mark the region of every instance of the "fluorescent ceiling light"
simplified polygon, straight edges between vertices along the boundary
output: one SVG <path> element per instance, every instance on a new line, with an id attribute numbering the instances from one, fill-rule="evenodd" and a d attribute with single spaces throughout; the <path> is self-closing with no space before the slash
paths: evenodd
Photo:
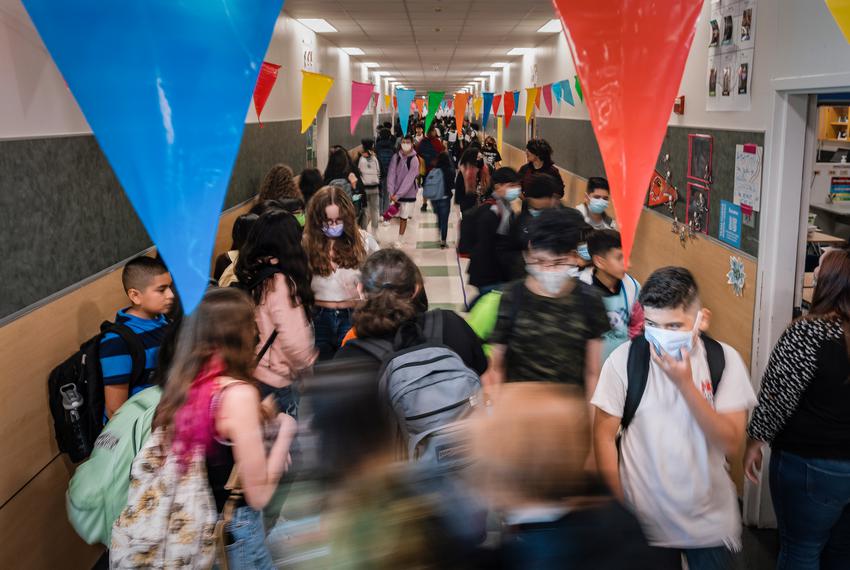
<path id="1" fill-rule="evenodd" d="M 372 68 L 379 67 L 381 66 L 376 62 L 364 62 L 366 63 L 361 64 L 368 68 Z"/>
<path id="2" fill-rule="evenodd" d="M 550 19 L 547 23 L 537 30 L 538 33 L 559 33 L 562 29 L 562 25 L 560 19 Z"/>
<path id="3" fill-rule="evenodd" d="M 385 71 L 374 71 L 373 74 L 378 77 L 389 75 L 389 72 Z"/>
<path id="4" fill-rule="evenodd" d="M 388 81 L 397 83 L 397 82 L 396 78 L 392 77 L 386 77 L 385 79 Z"/>
<path id="5" fill-rule="evenodd" d="M 504 62 L 499 62 L 491 64 L 491 67 L 498 67 L 502 68 L 509 67 L 510 65 L 510 63 Z"/>
<path id="6" fill-rule="evenodd" d="M 311 30 L 317 33 L 331 33 L 339 31 L 324 19 L 298 19 L 298 21 Z"/>
<path id="7" fill-rule="evenodd" d="M 366 54 L 361 48 L 355 47 L 342 47 L 341 50 L 351 56 L 361 56 Z"/>
<path id="8" fill-rule="evenodd" d="M 517 55 L 523 55 L 531 53 L 534 51 L 534 48 L 521 48 L 516 47 L 507 52 L 508 55 L 516 56 Z"/>

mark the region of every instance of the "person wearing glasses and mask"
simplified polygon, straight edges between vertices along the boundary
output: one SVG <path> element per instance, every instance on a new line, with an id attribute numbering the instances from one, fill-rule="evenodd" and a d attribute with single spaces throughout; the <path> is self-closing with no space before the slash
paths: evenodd
<path id="1" fill-rule="evenodd" d="M 597 382 L 601 362 L 602 338 L 610 325 L 601 296 L 590 286 L 578 280 L 578 246 L 582 223 L 580 215 L 573 209 L 548 209 L 533 221 L 529 229 L 529 244 L 525 254 L 527 277 L 504 286 L 495 327 L 489 339 L 492 348 L 490 368 L 483 378 L 487 386 L 516 381 L 541 381 L 571 384 L 580 387 L 586 394 L 592 394 Z"/>
<path id="2" fill-rule="evenodd" d="M 580 211 L 584 217 L 586 222 L 595 230 L 618 230 L 616 222 L 607 213 L 610 203 L 611 194 L 609 184 L 605 178 L 597 177 L 592 177 L 588 179 L 584 202 L 576 206 L 576 209 Z"/>

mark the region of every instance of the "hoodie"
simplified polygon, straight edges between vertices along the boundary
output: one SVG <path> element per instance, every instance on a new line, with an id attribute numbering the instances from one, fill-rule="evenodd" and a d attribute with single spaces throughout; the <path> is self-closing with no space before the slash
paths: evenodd
<path id="1" fill-rule="evenodd" d="M 410 202 L 415 201 L 418 189 L 416 184 L 416 180 L 419 174 L 419 159 L 415 149 L 410 154 L 406 156 L 400 151 L 394 156 L 391 162 L 388 175 L 387 187 L 388 195 L 396 197 L 399 201 L 406 202 Z"/>

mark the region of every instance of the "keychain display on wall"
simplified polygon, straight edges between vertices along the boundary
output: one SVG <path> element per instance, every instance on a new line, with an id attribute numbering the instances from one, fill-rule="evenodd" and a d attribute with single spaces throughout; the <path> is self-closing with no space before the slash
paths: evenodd
<path id="1" fill-rule="evenodd" d="M 686 209 L 686 223 L 692 229 L 694 233 L 699 233 L 708 234 L 708 228 L 710 216 L 710 192 L 709 188 L 692 182 L 688 182 L 688 187 Z"/>
<path id="2" fill-rule="evenodd" d="M 711 135 L 699 134 L 690 134 L 688 142 L 689 154 L 687 175 L 688 177 L 702 182 L 708 184 L 712 184 L 713 144 L 713 138 Z"/>

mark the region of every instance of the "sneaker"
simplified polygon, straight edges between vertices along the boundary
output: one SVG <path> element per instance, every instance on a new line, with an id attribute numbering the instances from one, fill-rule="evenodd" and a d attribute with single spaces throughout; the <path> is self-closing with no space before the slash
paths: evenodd
<path id="1" fill-rule="evenodd" d="M 423 204 L 420 209 L 421 212 L 427 212 L 427 204 Z"/>
<path id="2" fill-rule="evenodd" d="M 448 247 L 448 245 L 446 241 L 441 241 L 440 244 L 440 248 L 443 249 L 447 249 Z"/>

